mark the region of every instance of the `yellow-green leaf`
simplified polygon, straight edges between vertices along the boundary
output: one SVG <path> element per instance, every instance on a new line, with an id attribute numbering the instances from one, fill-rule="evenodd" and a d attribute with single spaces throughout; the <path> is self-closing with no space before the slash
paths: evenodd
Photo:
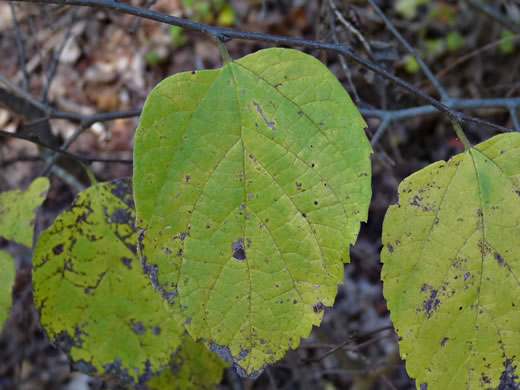
<path id="1" fill-rule="evenodd" d="M 404 180 L 399 187 L 399 204 L 390 207 L 384 222 L 382 251 L 384 291 L 395 327 L 400 337 L 401 356 L 407 360 L 407 369 L 411 377 L 417 378 L 417 387 L 431 389 L 494 389 L 513 381 L 512 377 L 520 356 L 520 133 L 510 133 L 497 136 L 445 162 L 434 163 Z"/>
<path id="2" fill-rule="evenodd" d="M 161 375 L 150 380 L 147 385 L 150 389 L 163 390 L 163 389 L 174 390 L 198 390 L 215 389 L 217 384 L 221 382 L 223 371 L 227 364 L 222 361 L 216 354 L 211 352 L 201 343 L 196 343 L 187 333 L 183 338 L 182 346 L 176 353 L 167 369 L 165 369 Z"/>
<path id="3" fill-rule="evenodd" d="M 44 202 L 49 186 L 49 180 L 44 177 L 39 177 L 33 181 L 26 192 L 15 190 L 0 193 L 0 235 L 8 240 L 11 240 L 29 247 L 32 247 L 34 228 L 35 210 Z"/>
<path id="4" fill-rule="evenodd" d="M 12 305 L 12 288 L 14 284 L 16 271 L 13 260 L 10 255 L 6 252 L 0 250 L 0 334 L 6 320 L 8 318 L 10 309 Z"/>
<path id="5" fill-rule="evenodd" d="M 131 185 L 130 180 L 118 180 L 110 183 L 100 183 L 80 193 L 70 208 L 61 215 L 50 228 L 41 234 L 35 249 L 33 278 L 35 303 L 41 314 L 41 324 L 51 338 L 70 355 L 74 367 L 89 374 L 106 375 L 115 375 L 124 382 L 145 382 L 164 368 L 179 345 L 184 331 L 173 320 L 170 309 L 151 285 L 148 277 L 143 273 L 142 266 L 137 254 L 137 235 Z"/>
<path id="6" fill-rule="evenodd" d="M 134 161 L 134 193 L 139 224 L 143 229 L 141 254 L 155 285 L 172 304 L 177 318 L 195 339 L 202 339 L 225 360 L 234 362 L 241 375 L 258 376 L 266 363 L 274 363 L 310 333 L 312 326 L 320 324 L 324 307 L 333 305 L 338 283 L 343 283 L 343 263 L 349 261 L 349 245 L 355 243 L 361 221 L 366 220 L 371 191 L 370 146 L 364 131 L 365 123 L 343 87 L 324 65 L 313 57 L 294 50 L 268 49 L 228 63 L 221 69 L 177 74 L 161 82 L 151 93 L 146 101 L 135 138 Z"/>

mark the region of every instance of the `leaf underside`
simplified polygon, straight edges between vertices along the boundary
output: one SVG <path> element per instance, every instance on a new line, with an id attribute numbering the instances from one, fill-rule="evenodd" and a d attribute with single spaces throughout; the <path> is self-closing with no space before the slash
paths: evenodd
<path id="1" fill-rule="evenodd" d="M 130 180 L 126 179 L 96 185 L 79 194 L 70 208 L 57 218 L 53 226 L 41 234 L 35 249 L 33 278 L 35 301 L 41 315 L 41 324 L 51 338 L 69 354 L 75 368 L 87 373 L 103 376 L 114 376 L 126 383 L 144 382 L 161 371 L 180 344 L 184 330 L 175 323 L 167 306 L 150 284 L 149 277 L 144 274 L 137 253 L 138 232 L 135 227 L 135 214 Z"/>
<path id="2" fill-rule="evenodd" d="M 176 318 L 194 338 L 203 340 L 225 360 L 233 361 L 241 375 L 256 377 L 266 363 L 274 363 L 310 333 L 312 326 L 321 323 L 324 307 L 333 305 L 338 283 L 343 283 L 343 263 L 349 261 L 349 245 L 355 242 L 361 221 L 365 221 L 371 194 L 370 145 L 363 130 L 366 125 L 345 90 L 325 66 L 311 56 L 289 49 L 267 49 L 230 63 L 218 70 L 182 73 L 168 78 L 155 87 L 147 99 L 136 135 L 134 154 L 134 190 L 138 223 L 143 230 L 140 252 L 155 285 L 173 306 Z"/>
<path id="3" fill-rule="evenodd" d="M 16 271 L 12 257 L 6 252 L 0 250 L 0 333 L 1 333 L 3 326 L 9 315 L 9 312 L 12 305 L 12 288 L 14 284 Z"/>
<path id="4" fill-rule="evenodd" d="M 0 236 L 24 245 L 32 248 L 34 228 L 35 210 L 45 201 L 47 192 L 49 188 L 49 180 L 43 177 L 39 177 L 33 181 L 26 192 L 15 190 L 0 193 Z"/>
<path id="5" fill-rule="evenodd" d="M 520 133 L 510 133 L 497 136 L 445 162 L 434 163 L 404 180 L 399 187 L 399 204 L 390 207 L 384 221 L 382 254 L 384 290 L 393 322 L 400 337 L 401 356 L 407 360 L 407 369 L 411 377 L 417 378 L 417 387 L 432 389 L 484 389 L 502 387 L 514 382 L 514 372 L 520 357 Z"/>

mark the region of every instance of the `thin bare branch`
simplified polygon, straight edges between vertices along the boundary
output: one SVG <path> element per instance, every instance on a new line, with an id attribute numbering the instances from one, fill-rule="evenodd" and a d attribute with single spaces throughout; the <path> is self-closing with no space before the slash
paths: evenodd
<path id="1" fill-rule="evenodd" d="M 338 54 L 337 56 L 341 64 L 343 70 L 345 74 L 349 88 L 353 95 L 354 101 L 357 104 L 361 102 L 361 100 L 359 96 L 356 88 L 352 80 L 351 73 L 349 68 L 343 56 Z M 339 41 L 336 30 L 336 25 L 335 20 L 330 3 L 329 4 L 329 21 L 332 35 L 334 43 L 339 43 Z"/>
<path id="2" fill-rule="evenodd" d="M 339 21 L 359 40 L 370 59 L 374 62 L 376 62 L 373 56 L 371 48 L 369 44 L 364 37 L 352 24 L 347 21 L 339 11 L 336 6 L 334 0 L 329 0 L 330 7 L 331 7 Z"/>
<path id="3" fill-rule="evenodd" d="M 517 108 L 511 107 L 510 110 L 510 114 L 512 118 L 515 128 L 519 133 L 520 131 L 520 122 L 517 111 Z"/>
<path id="4" fill-rule="evenodd" d="M 64 49 L 69 39 L 71 34 L 72 28 L 76 20 L 77 9 L 72 10 L 70 19 L 62 42 L 59 48 L 55 53 L 52 60 L 47 77 L 47 81 L 43 90 L 41 99 L 44 104 L 46 104 L 48 100 L 48 93 L 55 75 L 58 64 Z"/>
<path id="5" fill-rule="evenodd" d="M 22 70 L 23 76 L 23 87 L 25 91 L 29 91 L 29 74 L 28 74 L 25 62 L 25 52 L 20 32 L 17 18 L 14 5 L 12 1 L 9 1 L 10 9 L 13 20 L 13 22 L 15 33 L 15 38 L 17 47 L 20 66 Z"/>
<path id="6" fill-rule="evenodd" d="M 448 100 L 449 96 L 438 80 L 430 69 L 422 59 L 417 52 L 406 40 L 399 32 L 379 7 L 374 0 L 368 0 L 368 1 L 382 19 L 387 27 L 393 35 L 397 38 L 410 54 L 414 57 L 425 74 L 435 87 L 439 93 L 441 101 Z"/>
<path id="7" fill-rule="evenodd" d="M 327 43 L 259 33 L 245 32 L 201 24 L 161 13 L 110 0 L 18 0 L 16 1 L 39 3 L 77 5 L 108 9 L 141 17 L 159 22 L 177 26 L 205 34 L 211 37 L 217 36 L 223 41 L 234 39 L 239 39 L 256 41 L 288 46 L 296 46 L 328 51 L 342 55 L 372 71 L 412 94 L 426 101 L 439 110 L 445 112 L 452 121 L 459 122 L 468 121 L 484 125 L 502 131 L 512 131 L 512 129 L 475 117 L 454 110 L 381 67 L 366 60 L 351 51 L 346 44 Z"/>
<path id="8" fill-rule="evenodd" d="M 496 21 L 502 26 L 506 26 L 509 29 L 517 33 L 520 33 L 520 24 L 515 23 L 515 22 L 491 6 L 487 4 L 485 4 L 478 0 L 465 0 L 468 4 Z"/>
<path id="9" fill-rule="evenodd" d="M 133 160 L 117 159 L 113 159 L 99 158 L 67 152 L 56 147 L 52 146 L 40 141 L 36 136 L 27 134 L 17 133 L 12 133 L 0 130 L 0 136 L 8 137 L 12 138 L 16 138 L 28 141 L 41 146 L 70 158 L 86 163 L 98 162 L 113 163 L 119 163 L 124 164 L 131 165 L 133 164 Z"/>

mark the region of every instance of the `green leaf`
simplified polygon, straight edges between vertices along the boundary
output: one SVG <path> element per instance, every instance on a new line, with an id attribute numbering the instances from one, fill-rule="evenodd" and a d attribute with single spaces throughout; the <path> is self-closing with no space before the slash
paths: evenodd
<path id="1" fill-rule="evenodd" d="M 390 207 L 384 220 L 382 253 L 384 290 L 392 320 L 400 337 L 401 356 L 407 360 L 407 369 L 411 377 L 417 378 L 417 385 L 429 389 L 482 389 L 495 388 L 511 379 L 512 369 L 519 364 L 520 338 L 520 188 L 520 133 L 509 133 L 497 136 L 449 160 L 434 163 L 404 180 L 399 187 L 399 204 Z"/>
<path id="2" fill-rule="evenodd" d="M 513 53 L 514 49 L 514 43 L 512 38 L 511 40 L 505 41 L 500 44 L 500 49 L 503 54 L 509 54 Z M 507 30 L 503 32 L 502 31 L 500 39 L 508 39 L 513 37 L 516 35 L 512 32 Z"/>
<path id="3" fill-rule="evenodd" d="M 134 159 L 134 193 L 139 224 L 143 228 L 142 255 L 154 284 L 173 305 L 177 318 L 195 339 L 202 339 L 225 360 L 234 362 L 241 374 L 256 377 L 266 363 L 274 363 L 283 357 L 288 349 L 297 347 L 301 337 L 307 337 L 313 326 L 321 323 L 324 307 L 333 305 L 338 283 L 343 283 L 343 263 L 349 261 L 349 245 L 356 241 L 360 222 L 366 220 L 371 191 L 370 146 L 364 131 L 365 123 L 343 87 L 320 61 L 301 52 L 285 49 L 267 49 L 230 63 L 218 70 L 182 73 L 168 78 L 155 87 L 146 101 L 135 140 Z"/>
<path id="4" fill-rule="evenodd" d="M 16 272 L 13 260 L 10 255 L 6 252 L 0 250 L 0 334 L 3 327 L 6 320 L 7 320 L 12 303 L 12 288 L 14 284 L 15 280 L 15 276 Z"/>
<path id="5" fill-rule="evenodd" d="M 71 356 L 75 368 L 90 374 L 116 375 L 125 382 L 144 382 L 162 370 L 181 342 L 183 330 L 173 320 L 168 307 L 150 284 L 149 278 L 144 274 L 137 253 L 137 235 L 131 185 L 129 180 L 119 180 L 108 183 L 100 183 L 79 194 L 70 208 L 57 218 L 53 226 L 41 234 L 35 249 L 33 278 L 35 302 L 41 314 L 41 324 L 52 339 Z"/>
<path id="6" fill-rule="evenodd" d="M 423 5 L 427 4 L 430 0 L 397 0 L 394 4 L 394 8 L 396 12 L 406 19 L 412 19 L 416 16 L 418 8 Z"/>
<path id="7" fill-rule="evenodd" d="M 172 359 L 168 368 L 164 370 L 161 375 L 150 380 L 146 385 L 151 389 L 164 390 L 162 389 L 175 390 L 197 390 L 212 389 L 216 388 L 216 384 L 221 383 L 223 371 L 227 364 L 222 361 L 216 354 L 209 351 L 204 344 L 197 343 L 188 335 L 184 335 L 182 346 Z"/>
<path id="8" fill-rule="evenodd" d="M 0 193 L 0 236 L 24 245 L 28 247 L 32 247 L 34 228 L 35 210 L 44 202 L 49 186 L 49 180 L 44 177 L 39 177 L 33 181 L 26 192 L 15 190 Z"/>
<path id="9" fill-rule="evenodd" d="M 465 40 L 463 36 L 459 33 L 455 31 L 456 32 L 451 32 L 447 35 L 445 39 L 446 45 L 449 51 L 456 51 L 464 47 L 465 45 Z"/>

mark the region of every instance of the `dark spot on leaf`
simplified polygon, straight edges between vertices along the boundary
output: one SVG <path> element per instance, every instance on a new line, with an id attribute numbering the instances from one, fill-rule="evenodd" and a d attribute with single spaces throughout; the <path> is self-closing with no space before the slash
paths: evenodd
<path id="1" fill-rule="evenodd" d="M 238 238 L 237 241 L 231 244 L 231 249 L 233 250 L 233 254 L 232 257 L 237 260 L 241 261 L 245 261 L 246 259 L 246 254 L 244 246 L 244 241 L 242 238 Z"/>
<path id="2" fill-rule="evenodd" d="M 315 166 L 314 162 L 313 164 L 312 162 L 311 167 L 314 168 Z"/>
<path id="3" fill-rule="evenodd" d="M 462 311 L 463 307 L 461 305 L 459 308 L 459 311 Z"/>
<path id="4" fill-rule="evenodd" d="M 194 75 L 196 74 L 196 71 L 192 71 L 191 74 Z"/>
<path id="5" fill-rule="evenodd" d="M 318 204 L 318 201 L 314 201 L 314 205 L 318 206 L 319 202 Z"/>
<path id="6" fill-rule="evenodd" d="M 434 310 L 436 310 L 440 303 L 440 299 L 436 299 L 438 291 L 433 289 L 431 291 L 430 297 L 425 303 L 424 307 L 427 313 L 428 319 L 429 317 L 430 319 L 433 314 Z"/>
<path id="7" fill-rule="evenodd" d="M 134 323 L 132 320 L 132 328 L 134 332 L 138 335 L 142 335 L 146 330 L 142 322 L 140 322 Z"/>
<path id="8" fill-rule="evenodd" d="M 160 335 L 161 331 L 161 328 L 159 326 L 155 326 L 153 330 L 153 333 L 156 335 Z"/>
<path id="9" fill-rule="evenodd" d="M 62 253 L 63 252 L 64 244 L 60 244 L 56 246 L 53 249 L 53 253 L 56 255 L 58 255 Z"/>
<path id="10" fill-rule="evenodd" d="M 266 124 L 274 131 L 278 130 L 277 129 L 275 126 L 275 122 L 273 121 L 269 121 L 266 117 L 264 113 L 262 108 L 257 102 L 253 101 L 253 105 L 256 107 L 258 112 Z"/>
<path id="11" fill-rule="evenodd" d="M 185 232 L 181 232 L 180 234 L 180 238 L 182 242 L 185 238 L 186 236 L 186 233 Z"/>
<path id="12" fill-rule="evenodd" d="M 247 244 L 247 248 L 250 248 L 252 242 L 251 238 L 246 238 Z"/>
<path id="13" fill-rule="evenodd" d="M 114 223 L 127 224 L 131 223 L 131 219 L 132 220 L 130 211 L 120 208 L 119 207 L 111 216 L 111 222 Z"/>
<path id="14" fill-rule="evenodd" d="M 447 344 L 446 343 L 449 339 L 448 337 L 444 337 L 441 342 L 441 346 L 443 347 Z"/>
<path id="15" fill-rule="evenodd" d="M 249 195 L 248 193 L 248 197 L 249 199 L 254 198 L 254 194 L 250 193 Z"/>
<path id="16" fill-rule="evenodd" d="M 188 319 L 186 319 L 185 323 L 187 324 L 185 325 L 190 325 L 191 324 L 191 320 L 189 317 Z"/>
<path id="17" fill-rule="evenodd" d="M 469 273 L 471 272 L 466 272 L 464 275 L 464 281 L 467 281 L 469 278 L 471 274 Z"/>
<path id="18" fill-rule="evenodd" d="M 494 256 L 497 261 L 499 265 L 503 265 L 505 261 L 498 252 L 495 252 Z"/>
<path id="19" fill-rule="evenodd" d="M 242 89 L 242 94 L 245 94 L 246 93 L 246 89 Z"/>
<path id="20" fill-rule="evenodd" d="M 127 257 L 122 257 L 121 260 L 124 265 L 129 269 L 131 269 L 131 265 L 132 259 Z"/>
<path id="21" fill-rule="evenodd" d="M 279 83 L 277 84 L 273 87 L 277 88 L 281 86 L 282 84 L 283 83 Z"/>
<path id="22" fill-rule="evenodd" d="M 173 252 L 169 249 L 166 249 L 165 253 L 169 255 L 170 254 Z"/>
<path id="23" fill-rule="evenodd" d="M 324 310 L 324 306 L 323 303 L 319 302 L 317 304 L 313 306 L 313 311 L 316 313 L 322 312 Z"/>
<path id="24" fill-rule="evenodd" d="M 428 388 L 428 387 L 427 383 L 422 383 L 420 386 L 420 390 L 427 390 Z"/>
<path id="25" fill-rule="evenodd" d="M 181 250 L 180 248 L 177 254 L 178 257 L 182 257 L 183 251 L 182 247 Z"/>
<path id="26" fill-rule="evenodd" d="M 307 218 L 307 215 L 304 213 L 301 214 L 303 218 Z"/>
<path id="27" fill-rule="evenodd" d="M 505 369 L 502 373 L 500 379 L 500 384 L 497 390 L 518 390 L 518 375 L 515 374 L 516 366 L 517 368 L 516 362 L 511 359 L 506 359 L 505 364 L 504 362 Z"/>
<path id="28" fill-rule="evenodd" d="M 422 205 L 419 202 L 423 200 L 423 197 L 420 197 L 416 195 L 414 198 L 412 203 L 410 203 L 410 205 L 419 207 L 420 206 Z"/>
<path id="29" fill-rule="evenodd" d="M 303 113 L 304 112 L 300 111 L 299 110 L 298 115 L 302 116 L 300 115 L 303 115 Z"/>
<path id="30" fill-rule="evenodd" d="M 297 299 L 293 300 L 293 304 L 297 304 L 297 300 L 295 300 Z"/>
<path id="31" fill-rule="evenodd" d="M 392 245 L 390 244 L 389 243 L 388 248 L 389 252 L 392 253 L 394 252 L 394 249 Z"/>
<path id="32" fill-rule="evenodd" d="M 188 183 L 191 178 L 188 174 L 186 177 L 186 183 Z"/>

